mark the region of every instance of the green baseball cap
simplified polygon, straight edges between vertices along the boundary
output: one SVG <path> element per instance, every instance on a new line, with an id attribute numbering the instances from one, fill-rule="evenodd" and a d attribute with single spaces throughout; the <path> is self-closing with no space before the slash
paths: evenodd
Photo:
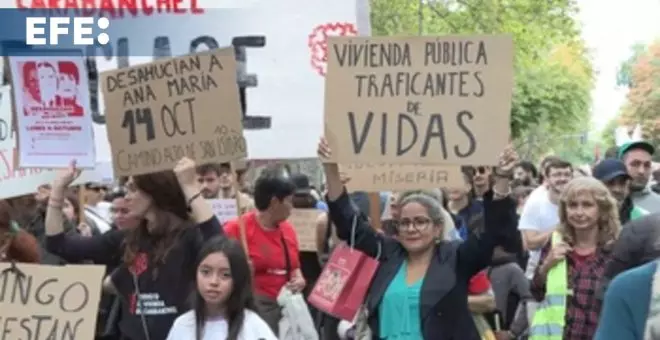
<path id="1" fill-rule="evenodd" d="M 655 148 L 651 143 L 644 141 L 636 141 L 634 142 L 630 142 L 626 143 L 619 147 L 618 154 L 618 158 L 622 158 L 625 153 L 631 150 L 636 149 L 641 149 L 646 151 L 652 155 L 655 153 Z"/>

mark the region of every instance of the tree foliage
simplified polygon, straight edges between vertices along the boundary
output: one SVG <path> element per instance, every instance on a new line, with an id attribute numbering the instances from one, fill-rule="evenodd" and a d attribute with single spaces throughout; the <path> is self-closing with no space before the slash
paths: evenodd
<path id="1" fill-rule="evenodd" d="M 580 37 L 579 27 L 574 19 L 579 11 L 575 0 L 552 0 L 544 1 L 522 0 L 450 0 L 439 1 L 425 0 L 420 8 L 420 1 L 404 0 L 371 0 L 372 35 L 417 35 L 420 31 L 420 12 L 422 33 L 428 35 L 490 33 L 508 33 L 513 36 L 515 49 L 515 85 L 512 106 L 511 125 L 512 137 L 527 140 L 526 136 L 538 126 L 545 126 L 543 133 L 571 134 L 587 129 L 589 120 L 590 92 L 593 85 L 593 69 L 584 44 Z M 536 144 L 547 147 L 541 143 Z"/>
<path id="2" fill-rule="evenodd" d="M 619 114 L 615 117 L 611 118 L 603 128 L 601 132 L 601 140 L 602 144 L 606 147 L 610 147 L 615 146 L 615 130 L 619 127 L 620 119 Z"/>
<path id="3" fill-rule="evenodd" d="M 641 124 L 644 137 L 657 145 L 660 145 L 660 39 L 648 46 L 632 65 L 631 70 L 629 91 L 626 97 L 626 102 L 622 109 L 620 120 L 621 125 L 631 127 L 637 124 Z"/>
<path id="4" fill-rule="evenodd" d="M 630 88 L 632 85 L 632 71 L 633 67 L 641 56 L 646 52 L 646 45 L 641 43 L 636 43 L 631 47 L 632 55 L 626 61 L 622 62 L 618 70 L 617 75 L 616 84 L 619 86 L 624 86 Z"/>

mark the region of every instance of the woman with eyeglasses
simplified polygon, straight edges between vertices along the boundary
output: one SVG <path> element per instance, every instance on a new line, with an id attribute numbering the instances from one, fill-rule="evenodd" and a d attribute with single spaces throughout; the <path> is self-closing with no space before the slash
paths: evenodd
<path id="1" fill-rule="evenodd" d="M 106 192 L 105 188 L 100 183 L 85 183 L 83 194 L 85 202 L 85 210 L 87 215 L 92 215 L 95 220 L 102 220 L 109 224 L 110 222 L 110 216 L 109 212 L 110 208 L 110 204 L 104 200 Z"/>
<path id="2" fill-rule="evenodd" d="M 482 200 L 485 193 L 486 193 L 491 189 L 493 180 L 493 169 L 489 166 L 479 166 L 475 167 L 466 167 L 469 174 L 471 191 L 472 198 L 478 200 Z"/>
<path id="3" fill-rule="evenodd" d="M 393 239 L 374 230 L 364 215 L 358 213 L 341 181 L 337 163 L 323 163 L 327 181 L 329 214 L 340 239 L 348 241 L 354 229 L 355 248 L 372 257 L 379 259 L 380 265 L 371 283 L 365 303 L 368 315 L 368 323 L 374 339 L 475 340 L 480 338 L 467 304 L 468 284 L 470 279 L 489 264 L 495 246 L 505 241 L 511 233 L 516 233 L 516 202 L 508 196 L 508 177 L 499 178 L 493 190 L 484 195 L 484 227 L 481 235 L 471 234 L 465 242 L 456 241 L 450 242 L 442 240 L 444 221 L 440 202 L 435 198 L 423 193 L 409 195 L 402 199 L 400 206 L 400 214 L 396 224 L 397 234 Z M 500 158 L 500 171 L 511 173 L 517 158 L 513 150 L 507 149 Z M 326 141 L 322 138 L 318 148 L 319 158 L 330 159 L 331 151 Z"/>

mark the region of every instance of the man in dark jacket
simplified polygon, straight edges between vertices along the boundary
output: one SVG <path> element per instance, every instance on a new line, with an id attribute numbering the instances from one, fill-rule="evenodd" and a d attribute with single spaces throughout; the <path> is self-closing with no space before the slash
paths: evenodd
<path id="1" fill-rule="evenodd" d="M 604 274 L 599 292 L 599 297 L 602 298 L 609 282 L 617 275 L 622 272 L 654 260 L 660 257 L 660 213 L 654 213 L 631 221 L 622 228 L 622 231 L 614 247 L 613 254 L 613 258 L 607 266 Z"/>
<path id="2" fill-rule="evenodd" d="M 630 195 L 630 188 L 631 177 L 628 173 L 625 164 L 620 160 L 613 158 L 609 158 L 600 162 L 591 170 L 594 177 L 606 185 L 612 195 L 617 201 L 619 208 L 619 217 L 622 225 L 628 223 L 628 221 L 636 219 L 648 214 L 648 212 L 635 205 Z"/>

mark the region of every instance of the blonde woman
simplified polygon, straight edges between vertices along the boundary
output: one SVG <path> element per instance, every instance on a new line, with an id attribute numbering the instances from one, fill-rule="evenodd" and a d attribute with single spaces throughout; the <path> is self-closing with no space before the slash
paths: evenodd
<path id="1" fill-rule="evenodd" d="M 618 235 L 620 228 L 617 204 L 607 188 L 599 181 L 591 177 L 578 177 L 568 183 L 560 199 L 559 213 L 560 223 L 548 244 L 542 250 L 540 264 L 532 282 L 532 294 L 541 304 L 534 317 L 530 332 L 532 340 L 547 340 L 554 339 L 573 340 L 592 339 L 596 331 L 601 307 L 601 303 L 595 293 L 598 287 L 598 283 L 604 272 L 605 265 L 611 257 L 611 248 Z"/>

